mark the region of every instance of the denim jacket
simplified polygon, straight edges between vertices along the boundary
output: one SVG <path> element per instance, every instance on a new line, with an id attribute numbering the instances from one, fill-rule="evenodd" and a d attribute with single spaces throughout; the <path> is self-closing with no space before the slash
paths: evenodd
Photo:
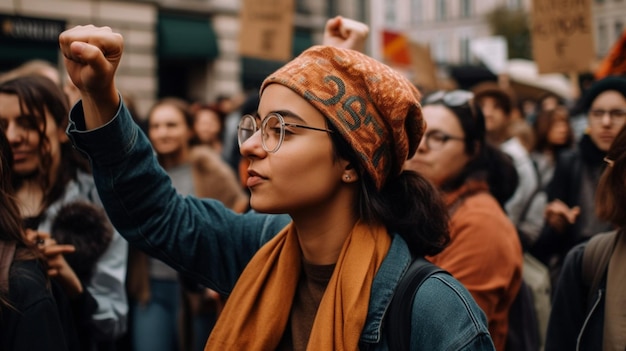
<path id="1" fill-rule="evenodd" d="M 243 214 L 238 214 L 226 208 L 218 201 L 178 195 L 154 156 L 149 141 L 134 123 L 126 107 L 121 103 L 116 115 L 109 123 L 96 129 L 86 131 L 81 102 L 72 109 L 68 134 L 74 145 L 90 157 L 96 183 L 103 203 L 115 227 L 129 242 L 202 284 L 228 296 L 246 265 L 259 249 L 291 221 L 288 216 L 260 214 L 253 211 Z M 495 350 L 487 329 L 486 317 L 464 287 L 450 275 L 438 274 L 426 280 L 415 297 L 411 335 L 411 349 L 418 350 Z M 367 317 L 360 340 L 360 350 L 388 350 L 383 320 L 398 282 L 410 264 L 411 258 L 408 247 L 399 235 L 394 235 L 390 250 L 374 278 Z"/>

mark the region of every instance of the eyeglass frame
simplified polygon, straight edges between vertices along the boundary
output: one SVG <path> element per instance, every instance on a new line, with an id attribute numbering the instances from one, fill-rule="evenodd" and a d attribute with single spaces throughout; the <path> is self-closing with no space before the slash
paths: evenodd
<path id="1" fill-rule="evenodd" d="M 423 135 L 423 139 L 426 145 L 429 150 L 434 151 L 441 150 L 448 141 L 453 140 L 461 141 L 465 142 L 467 138 L 451 135 L 440 130 L 432 130 L 427 132 Z M 442 137 L 440 141 L 441 143 L 439 147 L 431 147 L 432 135 L 439 135 Z"/>
<path id="2" fill-rule="evenodd" d="M 289 122 L 285 122 L 284 118 L 279 112 L 271 112 L 263 118 L 259 126 L 257 122 L 258 117 L 251 114 L 247 114 L 242 116 L 237 128 L 237 134 L 239 147 L 241 147 L 243 143 L 249 139 L 260 130 L 261 133 L 262 149 L 269 153 L 276 153 L 280 148 L 284 140 L 285 132 L 285 127 L 292 127 L 324 132 L 333 133 L 335 132 L 333 130 L 315 127 Z M 270 117 L 275 117 L 278 119 L 280 126 L 280 136 L 277 145 L 273 150 L 269 150 L 265 143 L 266 135 L 265 129 Z M 242 140 L 240 132 L 241 128 L 241 124 L 247 119 L 251 120 L 254 130 L 246 140 Z"/>
<path id="3" fill-rule="evenodd" d="M 605 115 L 609 114 L 609 119 L 611 124 L 615 124 L 619 121 L 626 121 L 626 109 L 611 109 L 607 110 L 603 109 L 590 109 L 587 114 L 588 114 L 590 121 L 597 123 L 601 123 Z M 618 111 L 623 114 L 620 116 L 615 116 Z"/>

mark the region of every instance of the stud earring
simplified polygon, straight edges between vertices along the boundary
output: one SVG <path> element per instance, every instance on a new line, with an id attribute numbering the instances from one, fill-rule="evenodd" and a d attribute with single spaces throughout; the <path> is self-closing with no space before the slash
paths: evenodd
<path id="1" fill-rule="evenodd" d="M 351 179 L 350 175 L 345 175 L 344 177 L 346 181 L 349 181 Z"/>

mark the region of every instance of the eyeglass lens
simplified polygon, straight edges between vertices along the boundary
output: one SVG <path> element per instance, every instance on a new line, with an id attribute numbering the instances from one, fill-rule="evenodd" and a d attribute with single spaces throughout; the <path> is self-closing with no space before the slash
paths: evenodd
<path id="1" fill-rule="evenodd" d="M 263 145 L 266 151 L 271 152 L 276 152 L 282 143 L 284 135 L 284 123 L 280 117 L 276 114 L 270 114 L 263 120 L 262 127 Z"/>
<path id="2" fill-rule="evenodd" d="M 238 141 L 240 146 L 256 132 L 257 130 L 256 122 L 253 116 L 247 115 L 242 117 L 239 124 L 238 131 Z"/>

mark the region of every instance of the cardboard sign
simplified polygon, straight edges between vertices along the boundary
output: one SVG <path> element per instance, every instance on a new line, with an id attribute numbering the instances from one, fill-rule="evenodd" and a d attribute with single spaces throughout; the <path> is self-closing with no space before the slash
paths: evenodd
<path id="1" fill-rule="evenodd" d="M 292 54 L 294 18 L 294 0 L 244 0 L 241 7 L 240 18 L 239 50 L 241 56 L 268 60 L 281 61 L 287 61 L 292 58 Z"/>
<path id="2" fill-rule="evenodd" d="M 531 33 L 532 39 L 532 47 L 534 60 L 538 65 L 539 73 L 550 73 L 555 72 L 568 73 L 589 71 L 595 56 L 593 41 L 591 7 L 591 0 L 533 0 Z"/>
<path id="3" fill-rule="evenodd" d="M 414 70 L 414 83 L 421 89 L 433 91 L 438 89 L 437 72 L 437 68 L 432 58 L 429 46 L 418 44 L 419 43 L 410 42 L 409 44 L 412 66 Z"/>
<path id="4" fill-rule="evenodd" d="M 608 55 L 604 58 L 597 69 L 595 73 L 595 78 L 600 79 L 610 75 L 622 75 L 626 74 L 626 31 L 624 31 L 621 36 L 613 46 L 610 51 Z"/>

